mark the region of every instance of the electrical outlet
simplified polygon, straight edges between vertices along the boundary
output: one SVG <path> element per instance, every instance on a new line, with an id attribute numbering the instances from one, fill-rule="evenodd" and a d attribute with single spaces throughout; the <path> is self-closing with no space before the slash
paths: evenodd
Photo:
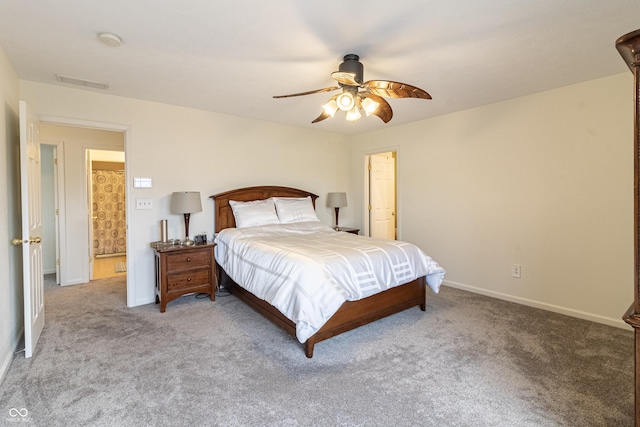
<path id="1" fill-rule="evenodd" d="M 521 278 L 521 266 L 519 265 L 513 264 L 511 268 L 511 273 L 512 277 L 517 278 Z"/>
<path id="2" fill-rule="evenodd" d="M 152 203 L 152 199 L 148 198 L 136 198 L 136 208 L 137 210 L 148 209 L 146 210 L 151 209 L 153 208 Z"/>

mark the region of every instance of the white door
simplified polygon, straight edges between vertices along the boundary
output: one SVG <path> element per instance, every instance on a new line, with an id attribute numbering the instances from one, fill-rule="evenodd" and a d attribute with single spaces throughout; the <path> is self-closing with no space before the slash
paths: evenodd
<path id="1" fill-rule="evenodd" d="M 43 264 L 41 238 L 42 227 L 41 206 L 41 177 L 39 127 L 39 120 L 31 111 L 25 101 L 20 101 L 20 173 L 21 193 L 22 237 L 15 243 L 22 244 L 23 268 L 25 355 L 26 359 L 31 357 L 44 326 L 45 321 L 44 308 Z"/>
<path id="2" fill-rule="evenodd" d="M 370 158 L 370 224 L 371 237 L 377 237 L 392 240 L 396 239 L 395 202 L 395 160 L 392 153 L 373 154 Z"/>

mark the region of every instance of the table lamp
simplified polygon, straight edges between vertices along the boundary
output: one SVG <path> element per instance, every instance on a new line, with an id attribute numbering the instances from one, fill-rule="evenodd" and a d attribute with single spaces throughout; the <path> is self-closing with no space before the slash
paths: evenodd
<path id="1" fill-rule="evenodd" d="M 339 214 L 339 207 L 347 207 L 347 197 L 345 192 L 334 192 L 328 193 L 327 202 L 327 206 L 335 208 L 336 223 L 335 230 L 339 230 L 338 220 Z"/>
<path id="2" fill-rule="evenodd" d="M 189 224 L 190 214 L 200 212 L 202 211 L 200 192 L 174 192 L 172 195 L 170 208 L 172 213 L 184 214 L 185 228 L 185 238 L 181 243 L 182 245 L 189 246 L 194 244 L 193 240 L 189 239 Z"/>

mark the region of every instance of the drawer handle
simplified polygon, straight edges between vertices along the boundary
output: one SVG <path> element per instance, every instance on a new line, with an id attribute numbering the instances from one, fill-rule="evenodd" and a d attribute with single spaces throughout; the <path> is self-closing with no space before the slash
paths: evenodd
<path id="1" fill-rule="evenodd" d="M 187 280 L 189 282 L 192 280 L 191 277 L 188 277 Z"/>
<path id="2" fill-rule="evenodd" d="M 192 259 L 188 257 L 186 260 L 188 261 L 186 262 L 190 262 L 191 260 Z"/>

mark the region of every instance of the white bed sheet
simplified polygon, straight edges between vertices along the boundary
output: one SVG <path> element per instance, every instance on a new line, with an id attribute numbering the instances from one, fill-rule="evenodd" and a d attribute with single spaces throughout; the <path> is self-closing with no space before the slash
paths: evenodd
<path id="1" fill-rule="evenodd" d="M 404 242 L 370 238 L 337 231 L 321 223 L 316 221 L 253 227 L 224 229 L 216 237 L 215 258 L 218 263 L 232 279 L 250 292 L 274 306 L 296 324 L 296 337 L 302 343 L 319 330 L 346 300 L 358 300 L 395 286 L 402 285 L 424 275 L 430 288 L 437 293 L 445 275 L 445 270 L 415 245 Z"/>

